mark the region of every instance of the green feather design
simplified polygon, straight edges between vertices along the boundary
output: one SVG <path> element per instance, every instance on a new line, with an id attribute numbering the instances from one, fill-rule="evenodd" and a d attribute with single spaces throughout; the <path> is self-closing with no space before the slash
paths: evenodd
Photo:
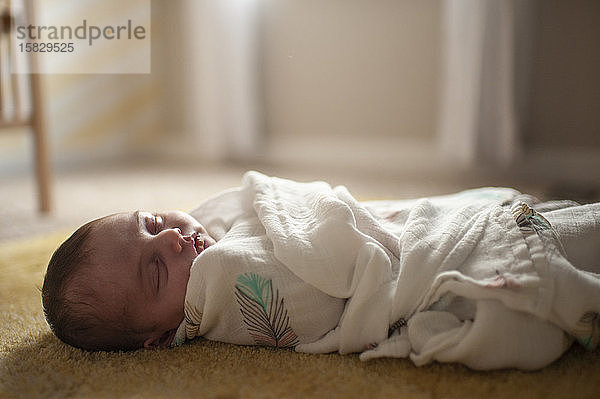
<path id="1" fill-rule="evenodd" d="M 270 290 L 271 280 L 268 280 L 255 273 L 247 273 L 238 277 L 236 287 L 241 293 L 261 306 L 265 312 L 270 298 Z"/>
<path id="2" fill-rule="evenodd" d="M 284 304 L 284 299 L 279 297 L 279 290 L 273 291 L 272 281 L 254 273 L 247 273 L 237 277 L 236 292 L 236 297 L 249 334 L 257 345 L 281 347 L 293 347 L 298 344 L 297 336 L 289 324 L 289 316 Z"/>

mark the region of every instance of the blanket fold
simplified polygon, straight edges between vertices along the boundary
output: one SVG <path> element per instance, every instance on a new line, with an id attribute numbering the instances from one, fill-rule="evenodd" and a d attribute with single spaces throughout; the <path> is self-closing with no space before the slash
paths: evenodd
<path id="1" fill-rule="evenodd" d="M 291 347 L 303 352 L 360 352 L 363 360 L 384 356 L 409 357 L 418 365 L 435 360 L 460 362 L 477 369 L 512 367 L 531 369 L 542 367 L 566 351 L 573 337 L 590 349 L 599 342 L 600 282 L 597 275 L 577 270 L 566 260 L 559 238 L 548 220 L 525 202 L 530 198 L 510 189 L 488 188 L 417 200 L 357 202 L 343 186 L 333 188 L 323 182 L 300 183 L 248 171 L 240 186 L 209 199 L 191 212 L 219 242 L 199 255 L 192 266 L 185 307 L 186 318 L 177 332 L 176 343 L 199 336 L 224 342 Z M 598 206 L 585 215 L 600 226 Z"/>

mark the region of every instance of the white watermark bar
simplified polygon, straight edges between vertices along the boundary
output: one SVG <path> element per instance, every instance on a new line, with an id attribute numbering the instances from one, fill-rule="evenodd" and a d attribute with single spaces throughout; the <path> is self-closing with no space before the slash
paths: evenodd
<path id="1" fill-rule="evenodd" d="M 12 0 L 11 5 L 11 33 L 10 50 L 16 63 L 13 72 L 18 73 L 77 74 L 123 73 L 128 74 L 142 74 L 151 72 L 151 7 L 150 0 Z"/>

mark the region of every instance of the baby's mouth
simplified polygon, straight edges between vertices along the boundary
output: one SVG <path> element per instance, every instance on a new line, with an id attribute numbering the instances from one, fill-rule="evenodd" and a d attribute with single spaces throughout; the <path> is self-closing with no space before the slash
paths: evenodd
<path id="1" fill-rule="evenodd" d="M 196 252 L 197 256 L 198 255 L 205 249 L 205 244 L 203 239 L 196 234 L 193 236 L 194 244 L 194 248 Z"/>

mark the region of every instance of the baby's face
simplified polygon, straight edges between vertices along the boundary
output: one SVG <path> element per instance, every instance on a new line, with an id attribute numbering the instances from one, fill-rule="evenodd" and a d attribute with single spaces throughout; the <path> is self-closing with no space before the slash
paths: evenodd
<path id="1" fill-rule="evenodd" d="M 136 212 L 115 214 L 107 217 L 91 232 L 89 246 L 93 253 L 93 263 L 99 266 L 95 274 L 97 289 L 108 298 L 127 301 L 128 314 L 132 316 L 132 327 L 143 330 L 152 329 L 145 347 L 167 346 L 171 343 L 176 329 L 184 317 L 184 302 L 191 266 L 195 258 L 205 249 L 215 243 L 200 223 L 187 213 L 176 211 L 153 213 L 136 211 Z"/>

